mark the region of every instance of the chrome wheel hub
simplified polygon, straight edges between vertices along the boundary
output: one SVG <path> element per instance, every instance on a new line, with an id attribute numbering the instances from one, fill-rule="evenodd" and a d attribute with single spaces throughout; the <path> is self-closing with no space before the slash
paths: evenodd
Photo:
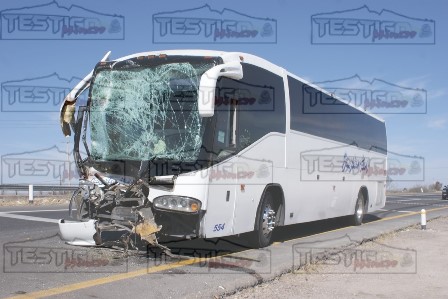
<path id="1" fill-rule="evenodd" d="M 364 213 L 363 200 L 362 198 L 358 198 L 357 203 L 356 217 L 359 219 L 361 219 Z"/>
<path id="2" fill-rule="evenodd" d="M 266 205 L 263 212 L 262 225 L 262 231 L 264 235 L 268 235 L 272 232 L 275 227 L 276 212 L 272 209 L 270 205 Z"/>

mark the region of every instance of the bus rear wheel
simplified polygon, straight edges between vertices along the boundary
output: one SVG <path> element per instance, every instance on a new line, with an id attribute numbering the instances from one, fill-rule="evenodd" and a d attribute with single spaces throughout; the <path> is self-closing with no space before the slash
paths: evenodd
<path id="1" fill-rule="evenodd" d="M 356 201 L 354 215 L 350 216 L 352 225 L 357 226 L 361 225 L 364 217 L 366 208 L 365 207 L 366 200 L 365 200 L 363 192 L 360 190 Z"/>
<path id="2" fill-rule="evenodd" d="M 277 212 L 275 204 L 272 193 L 269 191 L 267 191 L 264 196 L 259 210 L 259 214 L 257 218 L 256 229 L 255 229 L 252 243 L 253 247 L 258 248 L 262 248 L 267 246 L 272 243 L 272 239 L 273 231 L 276 225 Z"/>

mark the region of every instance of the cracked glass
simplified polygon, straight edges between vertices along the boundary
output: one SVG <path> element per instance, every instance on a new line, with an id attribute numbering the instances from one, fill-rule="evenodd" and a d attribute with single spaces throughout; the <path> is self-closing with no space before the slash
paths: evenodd
<path id="1" fill-rule="evenodd" d="M 200 77 L 205 71 L 214 66 L 214 61 L 204 61 L 200 63 L 180 62 L 167 63 L 154 66 L 144 66 L 136 65 L 135 61 L 128 60 L 120 63 L 125 65 L 115 69 L 113 64 L 107 69 L 103 69 L 96 74 L 91 92 L 90 122 L 91 128 L 91 156 L 97 161 L 120 160 L 140 160 L 163 159 L 181 161 L 196 161 L 201 147 L 204 129 L 197 105 L 197 99 Z"/>

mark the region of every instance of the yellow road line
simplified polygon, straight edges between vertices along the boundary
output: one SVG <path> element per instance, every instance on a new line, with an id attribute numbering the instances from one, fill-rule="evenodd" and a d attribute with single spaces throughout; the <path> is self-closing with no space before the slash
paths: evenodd
<path id="1" fill-rule="evenodd" d="M 406 214 L 402 214 L 394 216 L 392 216 L 384 218 L 370 222 L 364 224 L 364 225 L 372 223 L 380 222 L 382 221 L 391 220 L 404 217 L 416 215 L 420 214 L 420 211 L 415 211 L 417 212 L 410 212 Z M 435 211 L 440 210 L 448 209 L 448 205 L 447 207 L 443 207 L 430 209 L 426 210 L 426 213 Z"/>
<path id="2" fill-rule="evenodd" d="M 125 273 L 90 280 L 45 290 L 30 293 L 12 297 L 9 298 L 40 298 L 57 295 L 69 292 L 104 284 L 122 280 L 136 277 L 151 273 L 160 272 L 180 267 L 197 263 L 210 259 L 211 258 L 193 258 L 191 259 L 185 260 L 174 263 L 156 266 L 155 267 L 147 268 Z"/>
<path id="3" fill-rule="evenodd" d="M 91 287 L 140 276 L 147 274 L 165 271 L 210 260 L 215 257 L 210 257 L 208 258 L 194 258 L 173 263 L 161 265 L 120 274 L 116 274 L 111 276 L 99 278 L 77 283 L 56 287 L 51 289 L 43 290 L 12 297 L 8 297 L 11 299 L 26 298 L 40 298 L 57 295 Z M 367 224 L 395 219 L 420 214 L 419 210 L 418 212 L 412 212 L 384 218 L 364 224 Z M 329 233 L 350 228 L 349 226 L 319 233 L 303 237 L 284 241 L 286 242 L 294 240 L 298 240 L 310 237 Z M 448 207 L 440 207 L 442 208 L 437 208 L 426 210 L 427 213 L 439 210 L 448 209 Z M 280 244 L 283 242 L 277 242 L 272 245 Z M 221 256 L 231 255 L 229 253 Z"/>
<path id="4" fill-rule="evenodd" d="M 353 226 L 347 226 L 345 227 L 339 228 L 322 232 L 310 235 L 308 235 L 304 237 L 297 238 L 283 241 L 284 242 L 276 242 L 272 244 L 276 246 L 276 245 L 291 241 L 298 240 L 306 238 L 320 235 L 338 231 L 347 229 Z M 363 223 L 363 225 L 367 225 L 373 223 L 384 221 L 391 220 L 398 218 L 420 214 L 420 211 L 416 212 L 409 212 L 405 214 L 395 215 L 397 216 L 392 216 L 380 219 L 366 223 Z M 430 212 L 439 210 L 448 209 L 448 206 L 446 207 L 437 208 L 426 210 L 427 213 Z"/>

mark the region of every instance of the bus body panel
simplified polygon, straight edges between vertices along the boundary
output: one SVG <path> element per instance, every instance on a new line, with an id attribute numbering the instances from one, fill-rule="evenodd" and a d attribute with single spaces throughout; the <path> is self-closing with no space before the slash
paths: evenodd
<path id="1" fill-rule="evenodd" d="M 239 163 L 246 166 L 249 170 L 243 175 L 238 176 L 238 184 L 236 189 L 237 195 L 235 211 L 235 233 L 242 233 L 254 230 L 254 223 L 257 211 L 263 192 L 268 184 L 277 183 L 281 183 L 284 178 L 278 170 L 283 168 L 285 158 L 284 154 L 285 140 L 284 134 L 276 133 L 271 133 L 263 138 L 260 142 L 256 143 L 253 147 L 250 147 L 239 155 Z M 271 153 L 268 155 L 265 153 Z"/>
<path id="2" fill-rule="evenodd" d="M 342 165 L 344 156 L 370 159 L 373 161 L 384 162 L 385 156 L 378 153 L 359 149 L 353 146 L 349 146 L 299 132 L 291 131 L 288 135 L 286 143 L 287 163 L 288 167 L 284 170 L 288 174 L 282 184 L 286 199 L 285 224 L 290 224 L 325 219 L 353 214 L 358 192 L 363 187 L 367 187 L 369 198 L 369 210 L 372 211 L 383 207 L 385 202 L 385 194 L 378 194 L 378 186 L 383 186 L 385 182 L 383 175 L 371 174 L 364 174 L 358 170 L 343 172 Z M 294 213 L 293 217 L 289 217 L 290 213 Z"/>
<path id="3" fill-rule="evenodd" d="M 229 159 L 213 166 L 209 170 L 208 208 L 205 215 L 204 228 L 205 235 L 208 237 L 217 237 L 232 234 L 238 234 L 248 232 L 253 230 L 256 213 L 262 194 L 266 186 L 276 181 L 280 183 L 283 178 L 278 174 L 276 176 L 277 169 L 281 169 L 284 162 L 284 134 L 271 133 L 243 151 Z M 266 156 L 266 152 L 275 153 L 279 154 Z M 224 226 L 224 230 L 219 228 Z"/>
<path id="4" fill-rule="evenodd" d="M 237 165 L 237 157 L 235 156 L 219 164 L 213 166 L 209 168 L 207 203 L 207 209 L 204 217 L 203 226 L 203 230 L 204 236 L 209 238 L 229 235 L 233 235 L 233 218 L 236 194 L 235 195 L 236 183 L 236 178 L 235 174 Z"/>

